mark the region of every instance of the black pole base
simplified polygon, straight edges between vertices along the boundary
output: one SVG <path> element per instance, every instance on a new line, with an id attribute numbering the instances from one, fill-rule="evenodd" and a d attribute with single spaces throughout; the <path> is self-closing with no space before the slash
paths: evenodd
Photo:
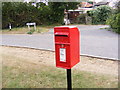
<path id="1" fill-rule="evenodd" d="M 71 73 L 71 69 L 67 69 L 67 90 L 72 90 L 72 86 Z"/>

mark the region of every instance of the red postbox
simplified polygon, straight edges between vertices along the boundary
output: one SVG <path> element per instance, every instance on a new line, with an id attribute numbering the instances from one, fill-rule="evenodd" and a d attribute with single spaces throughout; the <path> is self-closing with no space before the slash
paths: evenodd
<path id="1" fill-rule="evenodd" d="M 62 67 L 60 68 L 70 69 L 80 61 L 80 53 L 79 49 L 80 51 L 79 47 L 80 49 L 79 41 L 80 43 L 79 36 L 79 31 L 77 27 L 73 26 L 59 26 L 61 27 L 56 27 L 54 28 L 55 42 L 55 47 L 56 63 L 56 67 Z"/>

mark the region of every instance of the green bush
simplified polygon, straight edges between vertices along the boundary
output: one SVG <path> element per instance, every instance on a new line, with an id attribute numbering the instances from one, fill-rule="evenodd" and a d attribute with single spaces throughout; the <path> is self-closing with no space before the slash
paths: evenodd
<path id="1" fill-rule="evenodd" d="M 63 21 L 64 15 L 64 11 L 65 9 L 70 10 L 68 9 L 73 9 L 77 8 L 77 6 L 78 2 L 71 2 L 73 3 L 69 2 L 49 2 L 48 5 L 46 5 L 42 2 L 37 3 L 36 7 L 32 5 L 32 2 L 27 3 L 19 2 L 3 2 L 2 5 L 2 29 L 8 28 L 9 22 L 12 26 L 13 27 L 21 27 L 26 25 L 26 23 L 31 22 L 36 22 L 37 25 L 49 25 L 57 23 L 61 24 Z"/>
<path id="2" fill-rule="evenodd" d="M 120 13 L 116 14 L 114 14 L 106 21 L 107 25 L 108 23 L 112 29 L 112 31 L 113 31 L 120 34 Z"/>
<path id="3" fill-rule="evenodd" d="M 77 18 L 77 22 L 80 24 L 86 24 L 86 14 L 80 14 Z"/>
<path id="4" fill-rule="evenodd" d="M 28 32 L 26 33 L 29 34 L 33 34 L 35 30 L 33 29 Z"/>
<path id="5" fill-rule="evenodd" d="M 88 16 L 92 17 L 92 24 L 105 24 L 107 19 L 108 19 L 109 15 L 112 13 L 112 9 L 108 6 L 105 5 L 101 6 L 100 6 L 95 9 L 88 12 Z"/>

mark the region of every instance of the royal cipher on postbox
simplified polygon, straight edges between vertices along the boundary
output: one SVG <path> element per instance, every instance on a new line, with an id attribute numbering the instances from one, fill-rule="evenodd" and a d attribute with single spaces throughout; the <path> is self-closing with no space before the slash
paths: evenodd
<path id="1" fill-rule="evenodd" d="M 80 41 L 79 36 L 80 38 L 79 33 L 79 31 L 77 27 L 73 26 L 62 26 L 58 27 L 55 27 L 54 30 L 55 46 L 55 51 L 56 63 L 56 67 L 62 67 L 60 68 L 70 69 L 80 61 Z"/>

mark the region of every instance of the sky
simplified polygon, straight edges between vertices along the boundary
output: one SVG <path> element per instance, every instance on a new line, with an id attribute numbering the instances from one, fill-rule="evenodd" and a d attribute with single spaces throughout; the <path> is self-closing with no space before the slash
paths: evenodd
<path id="1" fill-rule="evenodd" d="M 46 4 L 47 6 L 48 4 L 48 0 L 34 0 L 37 2 L 42 2 Z M 25 0 L 23 1 L 28 3 L 33 0 Z M 36 5 L 34 2 L 33 5 Z"/>
<path id="2" fill-rule="evenodd" d="M 110 2 L 110 4 L 109 5 L 112 7 L 113 6 L 115 5 L 115 2 L 120 1 L 120 0 L 89 0 L 89 1 L 95 1 L 97 3 L 102 1 L 102 2 Z M 36 2 L 42 2 L 45 3 L 46 5 L 48 5 L 48 2 L 49 0 L 35 0 Z M 29 2 L 33 0 L 24 0 L 24 2 Z M 81 1 L 82 1 L 82 0 Z M 84 1 L 84 0 L 83 0 Z"/>
<path id="3" fill-rule="evenodd" d="M 109 6 L 114 7 L 116 2 L 120 1 L 120 0 L 89 0 L 91 1 L 95 1 L 97 3 L 102 1 L 103 2 L 110 2 L 109 5 Z"/>
<path id="4" fill-rule="evenodd" d="M 90 1 L 101 2 L 101 1 L 104 2 L 113 2 L 120 1 L 120 0 L 88 0 Z"/>

